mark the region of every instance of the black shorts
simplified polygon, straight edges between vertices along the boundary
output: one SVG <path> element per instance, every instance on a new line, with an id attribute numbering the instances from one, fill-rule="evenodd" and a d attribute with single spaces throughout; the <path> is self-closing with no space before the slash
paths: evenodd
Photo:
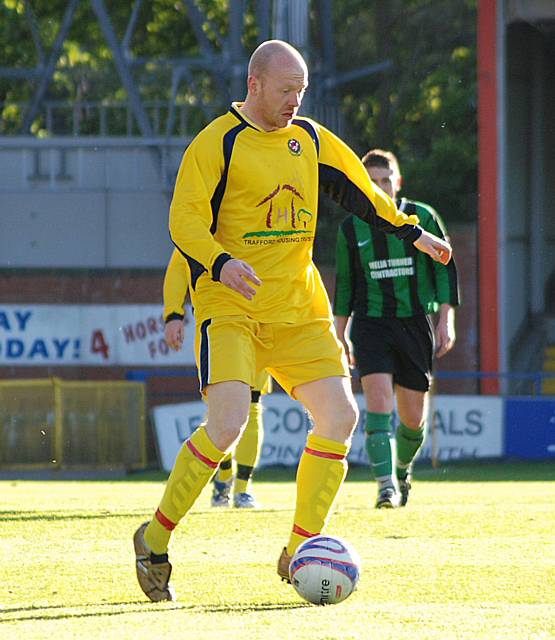
<path id="1" fill-rule="evenodd" d="M 429 390 L 432 378 L 432 364 L 434 349 L 434 332 L 430 318 L 425 315 L 408 318 L 391 318 L 353 317 L 350 334 L 356 364 L 360 377 L 375 373 L 388 373 L 393 375 L 393 383 L 409 389 L 424 392 Z"/>

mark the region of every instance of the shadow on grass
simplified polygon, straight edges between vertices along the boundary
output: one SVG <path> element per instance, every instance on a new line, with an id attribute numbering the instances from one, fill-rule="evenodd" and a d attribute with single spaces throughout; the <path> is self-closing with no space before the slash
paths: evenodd
<path id="1" fill-rule="evenodd" d="M 495 459 L 482 459 L 470 461 L 456 461 L 442 462 L 435 468 L 428 462 L 416 463 L 415 474 L 419 481 L 485 482 L 506 481 L 555 481 L 555 461 L 526 461 Z M 169 475 L 165 471 L 151 471 L 131 472 L 123 477 L 113 478 L 108 480 L 104 477 L 93 478 L 88 473 L 86 477 L 54 477 L 50 475 L 42 478 L 49 481 L 78 482 L 108 482 L 115 483 L 126 482 L 140 483 L 149 482 L 165 483 Z M 254 480 L 258 483 L 295 481 L 296 467 L 273 466 L 256 470 Z M 368 467 L 358 465 L 350 467 L 347 480 L 355 482 L 372 480 Z M 35 472 L 31 477 L 22 472 L 17 478 L 10 478 L 11 482 L 34 481 L 38 479 Z"/>
<path id="2" fill-rule="evenodd" d="M 112 518 L 120 519 L 128 518 L 140 523 L 152 517 L 152 512 L 147 512 L 143 510 L 131 511 L 92 512 L 88 511 L 79 512 L 55 511 L 45 512 L 37 510 L 22 511 L 8 510 L 0 510 L 0 522 L 52 522 L 98 520 L 104 520 Z M 292 510 L 294 505 L 289 507 L 275 508 L 260 508 L 253 511 L 249 511 L 234 509 L 224 509 L 217 513 L 219 518 L 234 517 L 240 513 L 249 513 L 249 517 L 258 517 L 273 513 L 287 512 Z M 206 516 L 214 513 L 214 509 L 209 506 L 204 509 L 190 511 L 187 515 L 188 519 Z"/>
<path id="3" fill-rule="evenodd" d="M 49 620 L 72 619 L 115 616 L 140 613 L 151 615 L 153 609 L 163 612 L 168 611 L 186 611 L 204 613 L 234 613 L 257 612 L 277 610 L 290 610 L 307 608 L 313 606 L 307 603 L 292 602 L 278 603 L 274 602 L 245 605 L 240 604 L 230 605 L 200 604 L 196 605 L 173 603 L 152 603 L 141 600 L 135 600 L 127 602 L 95 603 L 81 605 L 57 605 L 18 607 L 6 607 L 1 609 L 2 614 L 24 614 L 22 615 L 11 615 L 0 620 L 0 625 L 4 622 L 14 622 L 34 620 Z M 121 607 L 125 610 L 104 610 L 110 607 Z M 97 611 L 86 611 L 93 607 Z"/>
<path id="4" fill-rule="evenodd" d="M 69 512 L 59 511 L 46 512 L 34 510 L 26 511 L 4 510 L 0 510 L 0 522 L 19 521 L 57 521 L 80 520 L 103 520 L 109 518 L 123 518 L 127 517 L 136 519 L 145 518 L 147 514 L 142 510 L 134 512 L 104 512 L 92 513 L 88 511 L 80 512 L 73 511 Z"/>
<path id="5" fill-rule="evenodd" d="M 540 461 L 536 462 L 508 461 L 496 459 L 490 460 L 440 463 L 438 467 L 434 468 L 428 463 L 417 463 L 415 470 L 415 476 L 419 482 L 470 482 L 529 481 L 555 481 L 555 462 Z M 255 473 L 255 483 L 270 482 L 286 482 L 295 480 L 296 469 L 288 467 L 263 468 Z M 364 482 L 373 481 L 369 467 L 358 465 L 351 465 L 347 477 L 347 482 Z"/>
<path id="6" fill-rule="evenodd" d="M 539 461 L 540 462 L 508 461 L 496 459 L 488 460 L 441 463 L 435 468 L 428 464 L 419 464 L 415 466 L 414 474 L 418 482 L 506 482 L 555 481 L 555 462 Z M 361 482 L 371 478 L 370 471 L 364 467 L 357 466 L 349 470 L 348 481 Z"/>
<path id="7" fill-rule="evenodd" d="M 538 481 L 555 481 L 555 462 L 541 461 L 536 462 L 508 461 L 496 459 L 490 460 L 440 463 L 438 467 L 434 468 L 428 463 L 417 464 L 415 468 L 415 475 L 419 482 L 463 482 Z M 270 482 L 286 482 L 295 480 L 296 469 L 287 467 L 274 467 L 257 470 L 255 477 L 255 483 Z M 347 482 L 365 482 L 374 480 L 368 467 L 359 465 L 349 467 Z"/>

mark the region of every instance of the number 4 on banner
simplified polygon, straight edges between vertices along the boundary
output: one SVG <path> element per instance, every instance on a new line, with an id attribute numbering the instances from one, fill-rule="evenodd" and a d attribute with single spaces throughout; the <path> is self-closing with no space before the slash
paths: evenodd
<path id="1" fill-rule="evenodd" d="M 104 360 L 109 358 L 109 347 L 106 341 L 102 330 L 96 330 L 92 332 L 91 343 L 91 352 L 95 354 L 101 354 Z"/>

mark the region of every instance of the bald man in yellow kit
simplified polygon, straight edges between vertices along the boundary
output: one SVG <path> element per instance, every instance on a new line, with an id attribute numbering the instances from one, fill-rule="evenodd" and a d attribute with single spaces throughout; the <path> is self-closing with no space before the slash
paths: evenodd
<path id="1" fill-rule="evenodd" d="M 258 372 L 265 370 L 310 412 L 314 425 L 298 465 L 295 515 L 290 537 L 278 560 L 278 575 L 288 581 L 290 559 L 299 544 L 322 531 L 347 471 L 346 458 L 358 416 L 345 355 L 334 331 L 329 299 L 311 256 L 317 220 L 318 192 L 320 188 L 349 212 L 384 231 L 413 242 L 416 247 L 444 264 L 452 257 L 449 244 L 418 227 L 418 218 L 399 212 L 390 197 L 373 185 L 357 155 L 332 133 L 314 121 L 297 115 L 309 79 L 306 64 L 300 53 L 284 41 L 272 40 L 259 45 L 249 61 L 246 99 L 215 120 L 197 135 L 183 156 L 170 209 L 170 233 L 175 246 L 188 261 L 191 272 L 191 295 L 196 321 L 196 355 L 201 387 L 209 409 L 206 422 L 182 445 L 154 518 L 137 529 L 134 538 L 138 581 L 144 593 L 153 601 L 175 599 L 167 550 L 172 531 L 189 510 L 223 458 L 240 436 L 248 419 L 251 394 Z"/>

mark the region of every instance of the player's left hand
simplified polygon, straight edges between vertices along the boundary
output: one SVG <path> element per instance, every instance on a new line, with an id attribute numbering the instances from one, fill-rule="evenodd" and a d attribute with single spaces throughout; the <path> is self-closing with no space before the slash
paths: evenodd
<path id="1" fill-rule="evenodd" d="M 449 243 L 424 230 L 421 235 L 413 244 L 419 250 L 429 255 L 432 259 L 445 265 L 449 264 L 452 254 L 452 249 Z"/>
<path id="2" fill-rule="evenodd" d="M 435 329 L 435 339 L 436 349 L 435 356 L 439 358 L 445 355 L 449 351 L 451 350 L 455 343 L 455 332 L 454 325 L 450 322 L 445 322 L 439 321 Z"/>

